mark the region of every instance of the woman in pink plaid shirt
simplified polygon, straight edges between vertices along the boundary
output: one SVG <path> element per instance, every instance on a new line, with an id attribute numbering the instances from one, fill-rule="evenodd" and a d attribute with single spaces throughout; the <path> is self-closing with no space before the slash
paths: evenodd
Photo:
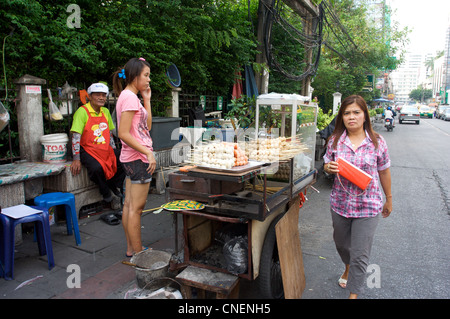
<path id="1" fill-rule="evenodd" d="M 362 96 L 352 95 L 343 100 L 337 116 L 335 129 L 328 141 L 324 161 L 324 171 L 330 174 L 337 174 L 340 170 L 336 161 L 338 157 L 345 159 L 372 176 L 372 180 L 364 192 L 349 181 L 342 177 L 335 179 L 330 198 L 331 212 L 334 232 L 333 236 L 337 250 L 345 266 L 345 270 L 338 282 L 342 288 L 347 288 L 350 292 L 349 298 L 356 298 L 363 290 L 365 279 L 373 238 L 378 222 L 380 213 L 384 218 L 389 216 L 392 211 L 392 200 L 391 185 L 390 162 L 387 145 L 383 137 L 372 130 L 367 105 Z M 386 200 L 383 205 L 382 187 Z"/>

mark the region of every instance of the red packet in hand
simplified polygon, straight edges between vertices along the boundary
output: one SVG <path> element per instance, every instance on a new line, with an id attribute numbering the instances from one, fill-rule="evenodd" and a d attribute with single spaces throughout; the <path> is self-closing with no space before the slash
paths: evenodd
<path id="1" fill-rule="evenodd" d="M 372 176 L 368 174 L 343 158 L 338 158 L 337 160 L 339 172 L 339 176 L 340 175 L 348 180 L 360 188 L 360 189 L 365 190 L 372 180 Z"/>

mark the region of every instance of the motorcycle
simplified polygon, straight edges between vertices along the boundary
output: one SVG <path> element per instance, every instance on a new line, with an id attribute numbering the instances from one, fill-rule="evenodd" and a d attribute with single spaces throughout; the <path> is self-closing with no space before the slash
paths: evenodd
<path id="1" fill-rule="evenodd" d="M 388 131 L 393 131 L 394 126 L 393 125 L 393 119 L 387 118 L 385 120 L 385 127 L 387 130 Z"/>

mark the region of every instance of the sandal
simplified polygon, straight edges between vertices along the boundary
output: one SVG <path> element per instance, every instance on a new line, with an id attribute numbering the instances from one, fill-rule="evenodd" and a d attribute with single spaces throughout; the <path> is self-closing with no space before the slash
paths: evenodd
<path id="1" fill-rule="evenodd" d="M 343 279 L 341 276 L 338 281 L 338 285 L 342 288 L 345 289 L 347 285 L 347 279 Z"/>
<path id="2" fill-rule="evenodd" d="M 122 211 L 118 211 L 114 213 L 115 217 L 120 220 L 122 220 Z"/>
<path id="3" fill-rule="evenodd" d="M 144 246 L 143 247 L 143 251 L 148 250 L 152 250 L 152 248 Z M 134 254 L 128 255 L 127 252 L 125 256 L 128 258 L 129 258 L 133 257 Z"/>
<path id="4" fill-rule="evenodd" d="M 120 224 L 120 220 L 116 217 L 114 213 L 107 213 L 109 214 L 105 214 L 100 217 L 103 221 L 109 225 L 116 225 Z"/>

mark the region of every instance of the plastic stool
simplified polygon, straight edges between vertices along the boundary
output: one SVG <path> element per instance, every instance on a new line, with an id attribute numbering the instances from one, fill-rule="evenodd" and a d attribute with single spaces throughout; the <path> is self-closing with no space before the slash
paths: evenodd
<path id="1" fill-rule="evenodd" d="M 35 205 L 46 208 L 47 210 L 51 207 L 59 205 L 65 205 L 66 222 L 67 226 L 67 231 L 68 235 L 72 235 L 74 232 L 75 240 L 77 245 L 81 245 L 80 233 L 79 232 L 78 220 L 75 205 L 75 196 L 70 193 L 54 192 L 52 193 L 47 193 L 39 196 L 34 199 Z"/>
<path id="2" fill-rule="evenodd" d="M 3 277 L 7 280 L 12 280 L 14 276 L 14 262 L 15 240 L 15 228 L 18 224 L 25 223 L 34 222 L 39 251 L 40 256 L 47 255 L 49 271 L 55 266 L 54 261 L 50 231 L 48 210 L 42 207 L 32 207 L 34 208 L 43 211 L 42 212 L 16 219 L 10 217 L 2 214 L 0 214 L 0 220 L 2 228 L 1 244 L 0 249 L 0 258 L 2 265 L 5 268 L 0 267 L 0 277 Z"/>

